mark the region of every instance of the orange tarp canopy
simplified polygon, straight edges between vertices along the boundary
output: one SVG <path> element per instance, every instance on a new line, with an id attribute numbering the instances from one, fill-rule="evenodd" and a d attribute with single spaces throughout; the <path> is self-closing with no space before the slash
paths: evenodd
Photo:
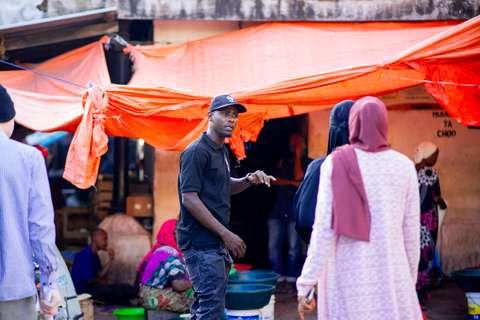
<path id="1" fill-rule="evenodd" d="M 15 121 L 31 129 L 38 131 L 57 131 L 62 130 L 74 133 L 83 116 L 84 112 L 82 105 L 82 96 L 89 84 L 101 86 L 108 86 L 111 82 L 102 45 L 99 41 L 64 54 L 37 65 L 24 65 L 23 67 L 34 69 L 36 73 L 26 70 L 4 71 L 0 72 L 0 83 L 5 86 L 14 101 L 17 115 Z M 53 78 L 44 76 L 38 73 L 46 74 Z"/>
<path id="2" fill-rule="evenodd" d="M 76 78 L 73 69 L 68 73 L 61 58 L 48 73 L 62 69 L 70 81 L 85 86 L 89 81 L 98 85 L 87 90 L 83 98 L 84 108 L 80 103 L 82 97 L 68 90 L 52 92 L 34 84 L 35 92 L 11 86 L 0 72 L 0 83 L 4 84 L 12 95 L 19 115 L 18 122 L 35 130 L 46 131 L 64 130 L 77 132 L 68 155 L 65 178 L 84 189 L 94 183 L 100 155 L 106 151 L 105 135 L 141 138 L 155 147 L 166 150 L 182 150 L 208 126 L 206 115 L 210 101 L 216 94 L 229 93 L 248 108 L 248 112 L 241 115 L 230 145 L 239 158 L 244 157 L 243 142 L 256 140 L 265 120 L 296 115 L 327 108 L 344 99 L 356 99 L 368 95 L 381 95 L 423 83 L 427 89 L 443 108 L 460 124 L 479 126 L 480 122 L 479 86 L 480 82 L 480 17 L 464 22 L 390 23 L 269 23 L 217 36 L 181 44 L 134 47 L 131 53 L 135 68 L 134 76 L 127 86 L 109 85 L 104 75 L 107 70 L 102 52 L 94 45 L 72 56 L 88 60 L 88 70 L 83 67 L 77 70 L 82 78 Z M 75 68 L 80 63 L 69 63 Z M 65 88 L 73 85 L 61 84 Z"/>

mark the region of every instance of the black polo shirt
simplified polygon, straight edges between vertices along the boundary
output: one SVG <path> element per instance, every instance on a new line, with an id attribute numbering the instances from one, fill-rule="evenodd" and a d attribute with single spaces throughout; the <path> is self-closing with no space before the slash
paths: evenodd
<path id="1" fill-rule="evenodd" d="M 211 213 L 221 224 L 228 228 L 230 217 L 230 166 L 228 156 L 228 151 L 224 145 L 220 146 L 208 137 L 205 131 L 201 137 L 191 143 L 182 153 L 180 157 L 180 167 L 178 179 L 178 191 L 180 202 L 180 210 L 179 219 L 177 225 L 177 236 L 178 248 L 182 250 L 188 249 L 192 247 L 196 248 L 208 245 L 223 245 L 223 241 L 218 235 L 201 225 L 187 209 L 183 206 L 181 192 L 197 192 L 201 201 L 202 201 Z"/>

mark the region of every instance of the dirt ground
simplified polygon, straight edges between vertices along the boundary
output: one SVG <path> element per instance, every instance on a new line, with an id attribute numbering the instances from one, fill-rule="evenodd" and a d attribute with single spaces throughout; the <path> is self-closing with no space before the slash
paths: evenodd
<path id="1" fill-rule="evenodd" d="M 469 318 L 467 303 L 467 299 L 464 292 L 456 286 L 455 282 L 451 282 L 444 281 L 441 287 L 436 290 L 430 291 L 432 297 L 426 306 L 427 310 L 424 313 L 428 320 L 465 320 Z M 275 305 L 274 310 L 275 320 L 290 320 L 299 319 L 297 309 L 296 292 L 288 293 L 275 293 Z M 116 320 L 117 318 L 113 311 L 120 308 L 126 308 L 126 306 L 111 306 L 96 304 L 94 306 L 94 320 Z M 306 314 L 305 319 L 312 320 L 317 318 L 315 309 L 312 313 Z"/>

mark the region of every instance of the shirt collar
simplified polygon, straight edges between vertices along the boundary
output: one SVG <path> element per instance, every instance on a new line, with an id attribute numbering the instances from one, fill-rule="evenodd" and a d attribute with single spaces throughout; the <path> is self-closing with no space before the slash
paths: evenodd
<path id="1" fill-rule="evenodd" d="M 216 143 L 210 138 L 208 136 L 206 132 L 203 132 L 202 137 L 202 138 L 213 150 L 217 150 L 223 147 L 224 145 L 221 146 Z"/>

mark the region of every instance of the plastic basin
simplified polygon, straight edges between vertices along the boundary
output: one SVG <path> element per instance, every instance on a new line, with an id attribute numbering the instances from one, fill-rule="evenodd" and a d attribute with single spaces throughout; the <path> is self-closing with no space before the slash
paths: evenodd
<path id="1" fill-rule="evenodd" d="M 143 308 L 127 308 L 125 309 L 119 309 L 114 311 L 113 314 L 117 315 L 117 319 L 120 320 L 144 320 L 145 318 L 144 313 L 145 315 L 145 309 Z"/>
<path id="2" fill-rule="evenodd" d="M 251 269 L 253 270 L 243 270 L 240 272 L 245 273 L 275 273 L 275 274 L 277 273 L 273 270 L 263 270 L 253 269 L 255 270 Z"/>
<path id="3" fill-rule="evenodd" d="M 260 309 L 266 306 L 270 301 L 271 296 L 274 291 L 276 287 L 272 285 L 264 284 L 227 284 L 226 301 L 226 308 L 232 310 L 243 310 Z"/>
<path id="4" fill-rule="evenodd" d="M 457 285 L 459 288 L 467 292 L 480 292 L 480 269 L 467 269 L 465 270 L 456 270 L 451 273 L 454 277 Z"/>
<path id="5" fill-rule="evenodd" d="M 247 270 L 249 271 L 239 271 L 229 277 L 228 284 L 266 284 L 276 286 L 277 282 L 280 277 L 280 275 L 274 272 L 267 271 L 265 272 Z"/>

